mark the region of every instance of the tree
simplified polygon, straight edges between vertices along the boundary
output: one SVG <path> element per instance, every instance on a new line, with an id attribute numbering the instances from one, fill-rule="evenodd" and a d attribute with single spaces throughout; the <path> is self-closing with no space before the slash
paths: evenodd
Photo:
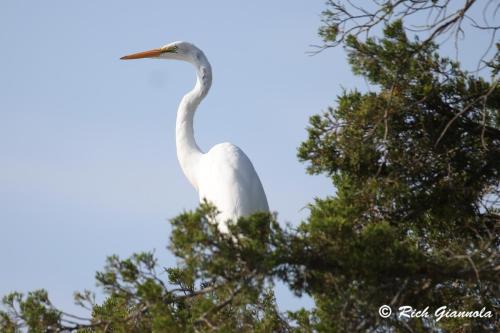
<path id="1" fill-rule="evenodd" d="M 42 290 L 32 292 L 25 296 L 19 293 L 13 293 L 3 297 L 4 311 L 0 312 L 0 331 L 5 332 L 16 332 L 24 326 L 33 332 L 205 332 L 209 331 L 226 332 L 286 332 L 290 328 L 287 322 L 277 310 L 270 280 L 263 273 L 269 271 L 270 260 L 266 258 L 273 257 L 271 243 L 280 242 L 271 236 L 282 232 L 270 232 L 274 229 L 281 230 L 270 214 L 257 214 L 247 219 L 241 219 L 238 224 L 231 226 L 232 236 L 220 233 L 214 222 L 215 208 L 205 204 L 194 212 L 183 214 L 172 220 L 173 230 L 170 249 L 182 261 L 176 268 L 164 268 L 160 266 L 152 253 L 138 253 L 127 259 L 110 256 L 103 271 L 96 274 L 96 280 L 108 296 L 103 304 L 96 304 L 93 293 L 86 291 L 75 294 L 75 302 L 91 312 L 91 318 L 82 318 L 63 312 L 52 305 L 46 292 Z"/>
<path id="2" fill-rule="evenodd" d="M 445 305 L 454 309 L 496 309 L 498 305 L 498 248 L 500 145 L 500 91 L 498 84 L 499 50 L 485 64 L 492 73 L 489 81 L 461 70 L 458 62 L 439 56 L 434 39 L 445 33 L 461 34 L 464 20 L 471 20 L 475 28 L 495 32 L 499 26 L 480 26 L 468 14 L 476 1 L 465 1 L 464 6 L 451 11 L 449 1 L 383 1 L 371 11 L 338 1 L 328 1 L 329 9 L 324 14 L 325 24 L 320 31 L 325 40 L 324 48 L 345 44 L 353 72 L 364 77 L 376 87 L 377 92 L 346 91 L 338 99 L 337 106 L 310 119 L 309 138 L 299 149 L 299 158 L 309 163 L 308 172 L 329 175 L 337 189 L 336 197 L 317 201 L 312 207 L 310 220 L 302 226 L 306 231 L 311 252 L 319 255 L 317 265 L 325 269 L 323 273 L 313 273 L 304 288 L 309 288 L 320 306 L 313 313 L 324 330 L 335 327 L 342 331 L 373 329 L 404 331 L 462 330 L 473 332 L 494 330 L 497 317 L 486 320 L 399 320 L 394 315 L 385 320 L 378 317 L 377 310 L 380 305 L 410 305 L 417 309 Z M 430 24 L 412 42 L 407 35 L 409 28 L 401 21 L 411 15 L 422 15 L 425 10 L 436 15 Z M 384 24 L 384 39 L 369 36 L 380 22 Z M 345 320 L 339 320 L 331 313 L 340 313 Z M 493 7 L 490 0 L 484 8 Z"/>
<path id="3" fill-rule="evenodd" d="M 310 118 L 308 138 L 299 148 L 298 158 L 307 163 L 308 173 L 329 175 L 336 189 L 335 196 L 319 199 L 310 205 L 310 216 L 297 227 L 281 227 L 273 214 L 259 214 L 241 219 L 230 226 L 231 235 L 221 234 L 212 222 L 216 211 L 208 204 L 174 219 L 169 249 L 179 258 L 179 267 L 162 268 L 151 253 L 137 254 L 127 259 L 109 257 L 105 269 L 95 276 L 108 297 L 103 304 L 96 304 L 89 291 L 76 294 L 76 301 L 91 310 L 91 317 L 87 320 L 67 314 L 52 306 L 46 292 L 37 291 L 24 295 L 13 293 L 3 298 L 4 307 L 0 315 L 0 330 L 14 333 L 23 325 L 34 332 L 76 331 L 81 332 L 235 332 L 471 332 L 494 331 L 497 326 L 499 253 L 498 225 L 500 221 L 499 193 L 500 151 L 500 89 L 497 84 L 500 59 L 498 52 L 485 62 L 492 74 L 488 80 L 461 70 L 458 62 L 439 55 L 435 39 L 439 34 L 458 29 L 475 1 L 467 0 L 462 10 L 432 28 L 428 38 L 410 37 L 404 23 L 406 12 L 398 16 L 397 8 L 408 8 L 407 13 L 448 7 L 449 1 L 401 1 L 385 2 L 375 9 L 374 24 L 355 23 L 355 14 L 336 22 L 348 10 L 335 1 L 328 2 L 329 10 L 324 13 L 325 24 L 320 31 L 327 47 L 338 44 L 345 45 L 353 72 L 366 78 L 375 88 L 370 92 L 345 91 L 328 111 Z M 396 312 L 384 319 L 378 313 L 383 303 L 395 309 L 405 304 L 419 310 L 429 306 L 431 312 L 442 306 L 458 311 L 486 310 L 490 315 L 482 318 L 400 318 Z M 297 294 L 309 293 L 315 300 L 314 309 L 283 313 L 277 310 L 272 290 L 273 279 L 281 279 Z M 370 32 L 378 24 L 384 24 L 383 37 L 363 37 L 357 31 Z M 355 24 L 345 30 L 346 23 Z"/>
<path id="4" fill-rule="evenodd" d="M 409 41 L 400 20 L 386 26 L 384 39 L 369 38 L 363 42 L 352 36 L 346 38 L 350 63 L 355 73 L 365 77 L 379 88 L 378 92 L 361 93 L 357 91 L 345 92 L 338 100 L 338 106 L 310 119 L 309 139 L 300 146 L 299 157 L 309 163 L 308 172 L 329 174 L 337 190 L 336 197 L 317 201 L 312 210 L 309 222 L 303 225 L 311 252 L 319 255 L 320 266 L 326 271 L 313 275 L 306 286 L 322 306 L 316 311 L 320 323 L 350 331 L 380 327 L 391 327 L 403 331 L 431 330 L 432 325 L 452 331 L 465 326 L 472 332 L 494 328 L 494 320 L 448 320 L 438 323 L 426 320 L 399 320 L 395 316 L 382 320 L 376 311 L 381 304 L 409 305 L 417 309 L 444 305 L 454 309 L 494 309 L 498 302 L 498 240 L 497 227 L 500 220 L 498 205 L 500 158 L 499 104 L 500 90 L 495 80 L 491 83 L 460 70 L 458 63 L 438 56 L 436 45 L 429 42 Z M 330 313 L 345 313 L 347 321 L 338 321 Z M 331 258 L 329 263 L 320 258 Z"/>
<path id="5" fill-rule="evenodd" d="M 458 55 L 459 47 L 465 36 L 465 30 L 480 32 L 484 36 L 489 38 L 487 44 L 476 49 L 479 54 L 479 62 L 494 58 L 499 54 L 490 51 L 495 47 L 496 35 L 500 27 L 496 22 L 496 16 L 500 5 L 493 0 L 489 0 L 480 7 L 477 0 L 452 1 L 448 0 L 373 0 L 363 2 L 363 6 L 357 5 L 351 0 L 327 0 L 327 8 L 323 13 L 324 26 L 319 31 L 325 42 L 321 49 L 342 45 L 346 40 L 348 36 L 369 36 L 381 25 L 386 25 L 392 21 L 401 20 L 408 22 L 405 26 L 405 30 L 422 36 L 424 44 L 429 42 L 447 40 L 452 38 Z"/>

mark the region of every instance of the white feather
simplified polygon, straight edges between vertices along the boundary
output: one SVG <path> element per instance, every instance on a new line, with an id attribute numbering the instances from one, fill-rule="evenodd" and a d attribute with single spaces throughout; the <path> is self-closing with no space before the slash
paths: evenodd
<path id="1" fill-rule="evenodd" d="M 228 232 L 227 221 L 236 219 L 256 212 L 269 210 L 266 196 L 260 180 L 250 160 L 241 149 L 231 143 L 224 143 L 216 145 L 206 153 L 202 152 L 197 145 L 194 137 L 193 122 L 194 114 L 200 102 L 207 94 L 212 82 L 212 72 L 210 64 L 202 51 L 192 44 L 184 42 L 176 42 L 165 46 L 161 49 L 176 49 L 175 53 L 166 53 L 159 58 L 182 60 L 192 63 L 197 68 L 197 81 L 195 87 L 183 97 L 178 109 L 176 124 L 176 143 L 178 159 L 184 173 L 193 186 L 198 190 L 200 202 L 205 199 L 215 205 L 220 213 L 216 218 L 220 232 Z"/>

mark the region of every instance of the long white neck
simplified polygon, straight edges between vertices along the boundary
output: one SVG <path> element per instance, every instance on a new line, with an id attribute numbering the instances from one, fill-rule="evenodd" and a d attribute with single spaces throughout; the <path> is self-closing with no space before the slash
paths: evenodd
<path id="1" fill-rule="evenodd" d="M 176 147 L 178 159 L 183 172 L 193 186 L 198 190 L 197 175 L 197 171 L 200 159 L 203 153 L 197 145 L 194 135 L 193 123 L 195 111 L 202 100 L 207 94 L 210 88 L 212 80 L 212 73 L 210 64 L 200 49 L 192 59 L 185 59 L 197 68 L 197 81 L 194 88 L 182 98 L 177 112 L 176 125 Z"/>

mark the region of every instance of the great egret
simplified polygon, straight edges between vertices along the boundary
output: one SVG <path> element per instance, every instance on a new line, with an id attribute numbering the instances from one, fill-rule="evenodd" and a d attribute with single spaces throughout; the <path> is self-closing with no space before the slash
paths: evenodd
<path id="1" fill-rule="evenodd" d="M 171 59 L 186 61 L 194 65 L 197 71 L 197 82 L 193 89 L 183 97 L 178 108 L 176 123 L 176 142 L 177 156 L 183 172 L 189 181 L 198 192 L 200 201 L 206 200 L 214 204 L 221 213 L 216 217 L 219 230 L 224 233 L 228 232 L 227 223 L 228 219 L 235 220 L 242 216 L 247 216 L 256 212 L 269 210 L 266 196 L 260 180 L 250 160 L 241 149 L 230 143 L 217 144 L 206 153 L 202 152 L 196 143 L 194 136 L 193 123 L 194 114 L 199 104 L 209 91 L 212 80 L 212 73 L 211 66 L 203 52 L 191 43 L 183 42 L 175 42 L 159 48 L 122 57 L 123 60 L 146 58 Z"/>

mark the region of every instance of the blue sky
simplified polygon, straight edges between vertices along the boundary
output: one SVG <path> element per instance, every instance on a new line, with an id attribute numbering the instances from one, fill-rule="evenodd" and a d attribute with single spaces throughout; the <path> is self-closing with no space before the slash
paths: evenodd
<path id="1" fill-rule="evenodd" d="M 271 208 L 279 213 L 280 221 L 298 223 L 308 212 L 303 208 L 317 196 L 322 197 L 334 192 L 327 177 L 305 175 L 305 166 L 297 161 L 296 148 L 306 137 L 307 118 L 332 103 L 342 86 L 354 86 L 341 49 L 308 56 L 309 45 L 320 43 L 317 34 L 324 1 L 42 1 L 6 1 L 0 2 L 0 190 L 0 295 L 15 290 L 48 289 L 56 304 L 73 310 L 72 292 L 86 288 L 94 289 L 94 272 L 102 268 L 107 255 L 128 256 L 134 252 L 154 249 L 166 267 L 176 262 L 166 249 L 170 230 L 168 219 L 197 206 L 197 194 L 184 177 L 176 160 L 174 134 L 176 108 L 181 98 L 194 84 L 195 72 L 187 63 L 150 60 L 125 62 L 118 59 L 125 54 L 152 48 L 177 40 L 190 41 L 202 48 L 213 65 L 214 76 L 212 89 L 195 117 L 195 130 L 198 143 L 205 151 L 217 143 L 228 141 L 240 146 L 252 160 L 263 182 Z M 286 309 L 308 304 L 306 300 L 295 299 L 280 287 L 280 302 Z"/>
<path id="2" fill-rule="evenodd" d="M 170 230 L 168 219 L 197 206 L 197 195 L 183 175 L 176 159 L 174 138 L 175 114 L 179 100 L 195 83 L 195 71 L 186 63 L 151 60 L 123 62 L 118 59 L 123 55 L 157 47 L 176 40 L 190 41 L 203 49 L 212 64 L 214 77 L 211 91 L 195 117 L 195 130 L 198 143 L 205 151 L 215 144 L 228 141 L 240 146 L 252 160 L 264 185 L 271 209 L 279 213 L 280 221 L 295 224 L 307 215 L 306 205 L 315 198 L 335 193 L 327 177 L 305 175 L 305 166 L 297 161 L 296 148 L 305 138 L 308 117 L 332 105 L 343 87 L 366 89 L 366 83 L 351 74 L 342 49 L 329 50 L 312 57 L 307 54 L 311 45 L 320 43 L 317 33 L 324 0 L 292 1 L 54 1 L 0 1 L 0 200 L 0 295 L 15 290 L 48 289 L 56 305 L 73 310 L 72 292 L 86 288 L 94 290 L 94 273 L 102 268 L 107 255 L 127 256 L 135 252 L 155 249 L 164 266 L 175 265 L 175 260 L 166 249 Z M 293 298 L 282 285 L 278 294 L 281 308 L 291 309 L 310 304 L 310 300 Z M 474 40 L 481 44 L 482 35 Z"/>

